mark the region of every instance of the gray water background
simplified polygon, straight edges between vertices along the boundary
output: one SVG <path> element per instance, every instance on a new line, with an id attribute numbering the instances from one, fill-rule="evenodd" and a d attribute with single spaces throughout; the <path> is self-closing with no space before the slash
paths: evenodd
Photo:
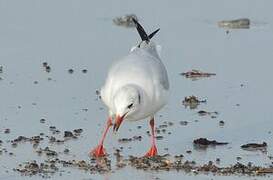
<path id="1" fill-rule="evenodd" d="M 129 13 L 135 13 L 149 33 L 160 26 L 160 31 L 154 40 L 163 47 L 162 58 L 170 76 L 171 94 L 169 104 L 157 114 L 156 124 L 161 124 L 165 121 L 171 121 L 175 125 L 167 129 L 172 133 L 157 143 L 160 153 L 184 154 L 185 158 L 202 164 L 220 157 L 223 166 L 235 163 L 237 155 L 243 158 L 240 162 L 246 163 L 250 161 L 258 165 L 267 165 L 271 163 L 267 156 L 272 154 L 273 143 L 271 130 L 273 130 L 272 116 L 273 98 L 272 72 L 273 42 L 273 18 L 272 13 L 273 1 L 261 0 L 248 1 L 242 0 L 219 1 L 215 0 L 173 1 L 68 1 L 0 1 L 0 64 L 4 67 L 0 84 L 0 139 L 4 141 L 14 139 L 20 135 L 29 136 L 37 135 L 41 132 L 49 133 L 48 126 L 53 125 L 62 130 L 85 129 L 82 137 L 76 141 L 71 141 L 62 146 L 50 146 L 60 152 L 66 147 L 79 159 L 87 159 L 88 151 L 98 143 L 108 112 L 95 93 L 103 84 L 110 65 L 117 59 L 127 54 L 131 47 L 138 42 L 139 38 L 135 30 L 114 26 L 111 19 Z M 150 141 L 145 131 L 149 130 L 148 122 L 144 120 L 134 123 L 124 123 L 117 135 L 110 134 L 105 143 L 108 153 L 112 154 L 114 147 L 124 146 L 123 155 L 142 155 L 148 150 Z M 61 176 L 55 175 L 52 179 L 127 179 L 129 174 L 131 179 L 175 179 L 179 178 L 194 179 L 210 179 L 215 177 L 210 175 L 193 175 L 180 172 L 146 172 L 133 169 L 129 167 L 109 174 L 94 175 L 71 169 L 71 173 L 65 173 Z M 13 149 L 7 142 L 4 146 L 16 156 L 0 155 L 0 179 L 35 179 L 40 177 L 22 177 L 10 170 L 20 163 L 37 158 L 31 145 L 23 144 Z M 251 19 L 251 29 L 231 30 L 229 34 L 216 26 L 217 21 L 245 17 Z M 200 151 L 193 148 L 192 140 L 201 137 L 230 142 L 229 145 Z M 216 73 L 216 77 L 192 81 L 178 74 L 192 69 L 199 69 L 203 71 Z M 183 108 L 181 102 L 184 96 L 195 95 L 203 99 L 207 99 L 207 103 L 199 106 L 196 111 Z M 250 142 L 263 142 L 268 142 L 268 154 L 241 150 L 240 145 Z M 123 145 L 118 143 L 118 138 L 135 136 L 142 135 L 144 140 Z M 220 114 L 214 119 L 198 116 L 197 110 L 216 111 Z M 45 60 L 53 68 L 49 74 L 43 71 L 42 64 Z M 247 179 L 250 177 L 229 177 L 221 176 L 214 179 Z M 187 126 L 180 126 L 178 121 L 189 121 Z M 5 128 L 11 128 L 11 134 L 3 134 Z M 226 122 L 223 128 L 218 123 L 221 119 Z M 67 72 L 71 67 L 76 71 L 72 75 Z M 42 118 L 46 119 L 45 125 L 38 122 Z M 81 69 L 88 69 L 88 73 L 82 74 Z M 192 150 L 192 154 L 186 154 L 186 150 Z M 137 125 L 142 125 L 142 129 L 137 129 Z M 43 148 L 49 144 L 40 144 Z M 81 110 L 88 107 L 88 111 Z"/>

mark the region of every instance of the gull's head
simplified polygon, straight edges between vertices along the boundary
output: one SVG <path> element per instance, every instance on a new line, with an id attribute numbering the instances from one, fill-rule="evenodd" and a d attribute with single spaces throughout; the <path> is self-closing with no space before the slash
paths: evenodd
<path id="1" fill-rule="evenodd" d="M 115 111 L 115 116 L 114 131 L 118 131 L 119 128 L 124 119 L 129 119 L 131 118 L 139 111 L 140 107 L 141 100 L 141 96 L 140 92 L 136 86 L 131 85 L 127 85 L 119 89 L 115 95 L 114 96 L 113 103 Z"/>

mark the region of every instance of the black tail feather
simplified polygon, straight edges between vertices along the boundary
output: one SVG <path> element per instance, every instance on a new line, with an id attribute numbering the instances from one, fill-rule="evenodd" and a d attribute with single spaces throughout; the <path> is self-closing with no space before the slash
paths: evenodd
<path id="1" fill-rule="evenodd" d="M 133 18 L 134 19 L 132 19 L 136 26 L 136 28 L 143 42 L 144 41 L 149 41 L 150 38 L 149 37 L 142 26 L 139 24 L 137 20 Z"/>
<path id="2" fill-rule="evenodd" d="M 148 37 L 149 39 L 153 39 L 152 38 L 160 29 L 161 28 L 158 29 L 151 33 Z"/>

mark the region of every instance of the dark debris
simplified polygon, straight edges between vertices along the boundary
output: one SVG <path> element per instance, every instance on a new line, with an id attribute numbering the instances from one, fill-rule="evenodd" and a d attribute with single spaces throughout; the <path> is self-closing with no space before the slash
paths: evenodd
<path id="1" fill-rule="evenodd" d="M 245 144 L 241 146 L 242 149 L 251 151 L 260 150 L 264 152 L 267 150 L 267 143 L 265 142 L 261 143 L 251 143 Z"/>
<path id="2" fill-rule="evenodd" d="M 193 80 L 197 80 L 199 78 L 214 76 L 217 74 L 213 73 L 206 73 L 199 70 L 197 70 L 193 69 L 193 70 L 185 72 L 186 73 L 180 73 L 180 75 L 185 76 L 187 78 L 191 78 Z"/>
<path id="3" fill-rule="evenodd" d="M 196 109 L 199 104 L 202 103 L 206 103 L 206 100 L 200 100 L 195 96 L 187 96 L 187 98 L 186 96 L 182 102 L 183 104 L 186 108 L 189 107 L 191 109 Z"/>
<path id="4" fill-rule="evenodd" d="M 131 28 L 135 27 L 135 23 L 133 22 L 133 18 L 138 21 L 138 19 L 136 15 L 134 14 L 129 14 L 119 17 L 117 17 L 113 19 L 113 23 L 118 26 L 122 26 L 124 27 Z"/>
<path id="5" fill-rule="evenodd" d="M 209 140 L 205 138 L 197 138 L 199 139 L 195 139 L 193 142 L 194 145 L 204 147 L 211 146 L 222 145 L 226 145 L 229 143 L 225 142 L 219 142 L 215 140 Z"/>

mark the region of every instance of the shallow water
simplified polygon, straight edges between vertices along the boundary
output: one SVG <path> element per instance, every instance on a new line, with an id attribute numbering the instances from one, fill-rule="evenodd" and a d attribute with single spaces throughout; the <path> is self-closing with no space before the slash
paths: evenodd
<path id="1" fill-rule="evenodd" d="M 163 134 L 164 139 L 157 142 L 160 153 L 183 154 L 187 160 L 194 160 L 200 165 L 221 158 L 221 166 L 237 163 L 236 157 L 241 156 L 244 163 L 252 162 L 257 165 L 267 166 L 273 162 L 267 157 L 273 154 L 272 124 L 273 88 L 271 77 L 273 37 L 272 1 L 234 1 L 222 2 L 214 0 L 206 1 L 149 1 L 127 2 L 119 0 L 114 2 L 102 1 L 0 1 L 0 8 L 0 63 L 3 67 L 0 83 L 0 139 L 5 142 L 1 145 L 16 155 L 12 156 L 4 154 L 0 155 L 0 179 L 30 179 L 12 171 L 20 163 L 34 159 L 39 160 L 44 158 L 36 156 L 35 151 L 29 143 L 19 144 L 17 148 L 13 148 L 5 141 L 14 139 L 20 135 L 33 136 L 43 132 L 50 135 L 49 126 L 55 126 L 62 131 L 83 128 L 84 132 L 78 140 L 67 142 L 63 145 L 50 145 L 51 148 L 61 152 L 66 148 L 70 149 L 70 155 L 60 155 L 66 158 L 88 159 L 88 151 L 97 145 L 107 116 L 107 111 L 95 93 L 103 84 L 108 68 L 114 60 L 127 54 L 130 48 L 138 42 L 139 38 L 135 30 L 115 26 L 112 22 L 112 18 L 129 13 L 135 13 L 148 32 L 160 27 L 162 31 L 153 39 L 163 46 L 162 58 L 168 70 L 171 87 L 171 97 L 168 105 L 157 114 L 156 124 L 172 121 L 174 125 L 167 128 L 168 133 Z M 127 167 L 108 174 L 92 174 L 72 169 L 66 170 L 60 177 L 57 173 L 53 178 L 60 179 L 126 179 L 129 174 L 131 179 L 176 179 L 182 177 L 189 179 L 248 179 L 249 177 L 230 176 L 196 175 L 179 172 L 147 172 Z M 141 156 L 148 150 L 150 140 L 146 133 L 149 129 L 147 120 L 133 123 L 124 123 L 116 135 L 110 133 L 105 144 L 111 159 L 115 148 L 124 146 L 122 154 L 126 156 L 131 155 Z M 217 21 L 234 18 L 248 18 L 254 22 L 250 29 L 232 30 L 227 34 L 225 29 L 217 28 Z M 230 145 L 202 150 L 195 150 L 191 141 L 200 137 L 230 142 Z M 203 71 L 216 73 L 216 76 L 192 81 L 178 74 L 193 69 L 199 69 Z M 184 107 L 181 100 L 190 95 L 194 95 L 207 100 L 207 104 L 201 104 L 195 111 Z M 268 142 L 267 153 L 240 150 L 240 145 L 251 142 L 263 142 Z M 125 137 L 132 137 L 136 135 L 142 135 L 142 141 L 136 141 L 121 145 L 117 139 Z M 200 117 L 196 112 L 200 110 L 215 111 L 219 112 L 216 118 Z M 45 72 L 41 64 L 46 61 L 52 68 L 50 73 Z M 179 121 L 188 121 L 188 126 L 180 126 Z M 3 134 L 6 127 L 11 129 L 10 134 Z M 220 119 L 226 123 L 223 127 L 219 126 Z M 44 147 L 48 145 L 45 140 L 39 147 Z M 70 68 L 75 69 L 73 74 L 67 73 Z M 41 118 L 47 119 L 44 124 L 40 123 Z M 87 73 L 82 73 L 81 69 L 88 69 Z M 192 150 L 192 154 L 187 154 L 186 150 Z M 141 125 L 141 129 L 136 128 Z"/>

